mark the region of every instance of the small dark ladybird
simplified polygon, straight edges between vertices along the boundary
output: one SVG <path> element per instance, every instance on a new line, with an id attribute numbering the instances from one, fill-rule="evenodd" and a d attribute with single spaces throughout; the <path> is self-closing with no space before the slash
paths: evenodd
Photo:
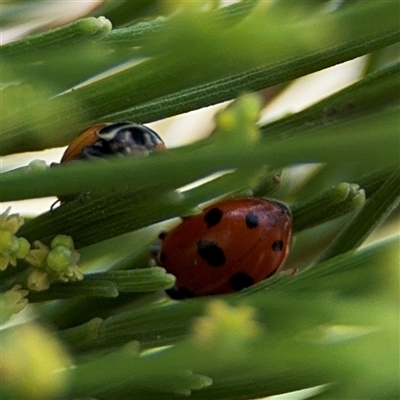
<path id="1" fill-rule="evenodd" d="M 89 128 L 72 141 L 66 150 L 61 160 L 61 164 L 80 159 L 102 158 L 106 156 L 122 154 L 123 155 L 146 155 L 154 151 L 165 151 L 165 145 L 163 141 L 156 132 L 145 126 L 130 122 L 117 122 L 115 123 L 103 123 L 95 125 Z"/>

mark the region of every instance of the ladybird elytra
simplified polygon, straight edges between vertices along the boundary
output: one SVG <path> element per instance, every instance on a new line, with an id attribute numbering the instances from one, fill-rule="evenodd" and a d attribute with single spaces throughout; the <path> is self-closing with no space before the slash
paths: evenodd
<path id="1" fill-rule="evenodd" d="M 162 235 L 158 263 L 177 277 L 176 297 L 181 297 L 182 293 L 195 296 L 230 293 L 240 290 L 273 275 L 282 265 L 288 253 L 290 247 L 292 223 L 289 208 L 282 203 L 261 198 L 241 197 L 224 200 L 204 209 L 202 213 L 191 217 L 186 217 L 183 222 L 170 232 Z"/>
<path id="2" fill-rule="evenodd" d="M 63 164 L 70 161 L 82 158 L 82 152 L 83 148 L 94 145 L 99 139 L 96 133 L 103 127 L 107 126 L 107 124 L 103 123 L 92 126 L 86 130 L 77 137 L 71 142 L 66 150 L 63 155 L 60 162 Z"/>

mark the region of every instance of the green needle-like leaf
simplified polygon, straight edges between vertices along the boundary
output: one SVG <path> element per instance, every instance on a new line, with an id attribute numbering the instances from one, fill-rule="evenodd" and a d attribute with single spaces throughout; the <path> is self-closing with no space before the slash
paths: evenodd
<path id="1" fill-rule="evenodd" d="M 80 43 L 84 40 L 90 40 L 97 39 L 110 31 L 112 27 L 110 21 L 103 17 L 96 18 L 90 17 L 73 22 L 65 26 L 50 31 L 45 33 L 37 34 L 21 40 L 4 45 L 1 49 L 1 56 L 6 58 L 11 57 L 20 58 L 37 57 L 38 51 L 43 51 L 49 54 L 53 51 L 57 50 L 65 46 L 72 46 L 73 44 Z"/>
<path id="2" fill-rule="evenodd" d="M 396 63 L 369 75 L 346 88 L 334 94 L 303 111 L 299 112 L 266 125 L 262 128 L 262 132 L 269 137 L 278 137 L 285 138 L 290 135 L 299 135 L 305 132 L 313 126 L 336 122 L 345 119 L 353 118 L 356 116 L 366 115 L 386 108 L 392 105 L 398 105 L 400 100 L 398 95 L 400 88 L 400 81 L 399 77 L 400 67 L 400 63 Z"/>
<path id="3" fill-rule="evenodd" d="M 84 280 L 80 282 L 70 283 L 62 284 L 64 283 L 53 283 L 48 290 L 40 292 L 31 291 L 28 298 L 30 302 L 34 302 L 45 301 L 63 298 L 75 298 L 78 296 L 110 297 L 117 297 L 119 293 L 116 285 L 111 281 L 105 280 L 98 280 L 94 281 L 88 280 Z"/>
<path id="4" fill-rule="evenodd" d="M 350 163 L 356 160 L 359 165 L 364 165 L 366 169 L 392 165 L 398 156 L 398 108 L 383 111 L 377 119 L 375 115 L 361 118 L 355 121 L 348 121 L 332 126 L 317 127 L 304 137 L 295 137 L 283 142 L 279 141 L 252 146 L 244 150 L 243 146 L 224 146 L 224 150 L 207 146 L 206 142 L 181 149 L 170 150 L 168 155 L 162 155 L 145 159 L 125 159 L 111 160 L 107 163 L 83 163 L 79 162 L 45 171 L 32 171 L 28 173 L 24 171 L 12 172 L 0 175 L 0 184 L 2 188 L 0 195 L 1 201 L 5 201 L 54 195 L 64 195 L 109 187 L 117 187 L 128 183 L 138 189 L 147 186 L 151 183 L 162 182 L 165 186 L 169 185 L 179 187 L 217 171 L 226 169 L 260 167 L 267 163 L 272 169 L 300 162 L 330 162 L 334 164 Z M 353 132 L 343 140 L 343 131 Z M 136 174 L 130 174 L 133 169 Z M 215 157 L 217 151 L 219 156 Z"/>
<path id="5" fill-rule="evenodd" d="M 396 169 L 388 178 L 384 184 L 368 200 L 360 211 L 349 224 L 338 236 L 335 240 L 322 256 L 319 261 L 323 261 L 340 254 L 355 249 L 365 240 L 375 227 L 382 223 L 385 219 L 400 203 L 400 177 L 399 170 Z"/>
<path id="6" fill-rule="evenodd" d="M 164 268 L 156 267 L 140 269 L 126 271 L 119 271 L 91 274 L 85 276 L 85 280 L 98 281 L 108 280 L 114 283 L 120 292 L 143 292 L 170 289 L 175 284 L 175 279 L 171 274 L 167 274 Z"/>
<path id="7" fill-rule="evenodd" d="M 346 214 L 360 207 L 364 204 L 365 194 L 363 190 L 356 184 L 341 183 L 319 194 L 314 198 L 310 199 L 308 202 L 292 206 L 291 209 L 294 222 L 294 230 L 297 232 L 304 230 Z"/>
<path id="8" fill-rule="evenodd" d="M 337 257 L 327 261 L 296 276 L 283 276 L 264 281 L 237 294 L 225 296 L 227 300 L 231 298 L 234 302 L 246 298 L 251 304 L 253 295 L 262 294 L 255 302 L 261 313 L 269 322 L 269 328 L 278 332 L 282 336 L 287 328 L 291 330 L 286 333 L 297 331 L 295 325 L 308 326 L 317 323 L 328 323 L 334 315 L 326 309 L 322 297 L 327 295 L 326 289 L 330 292 L 334 291 L 341 295 L 359 295 L 361 286 L 366 294 L 374 287 L 379 291 L 386 287 L 389 275 L 393 273 L 389 268 L 395 264 L 396 251 L 398 244 L 398 240 L 393 240 L 380 245 L 368 247 L 355 254 Z M 139 340 L 144 347 L 160 346 L 173 343 L 180 340 L 187 335 L 191 320 L 202 313 L 210 298 L 200 298 L 181 302 L 174 302 L 164 303 L 159 306 L 151 306 L 138 310 L 128 311 L 106 319 L 101 327 L 96 341 L 91 344 L 69 343 L 79 349 L 86 347 L 100 347 L 113 345 L 117 342 L 126 342 L 132 340 Z M 275 290 L 279 292 L 286 287 L 294 292 L 310 292 L 311 297 L 304 298 L 295 305 L 296 295 L 292 300 L 285 298 L 288 293 L 276 294 Z M 320 293 L 322 303 L 311 306 L 308 302 L 314 301 L 311 293 Z M 73 328 L 59 333 L 66 341 L 73 333 Z M 312 312 L 306 320 L 304 313 L 300 311 L 304 307 L 311 307 Z M 291 318 L 279 318 L 279 312 L 290 312 Z M 380 271 L 376 265 L 383 265 Z M 360 277 L 364 284 L 360 286 Z M 353 316 L 358 321 L 359 317 Z M 153 330 L 158 326 L 157 331 Z"/>

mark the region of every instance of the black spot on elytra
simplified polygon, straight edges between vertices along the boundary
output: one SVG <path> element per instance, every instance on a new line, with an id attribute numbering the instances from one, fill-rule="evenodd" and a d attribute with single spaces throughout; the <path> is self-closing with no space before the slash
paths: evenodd
<path id="1" fill-rule="evenodd" d="M 167 294 L 172 298 L 178 300 L 184 299 L 191 298 L 195 297 L 195 294 L 193 292 L 188 289 L 184 287 L 179 287 L 179 288 L 167 290 Z"/>
<path id="2" fill-rule="evenodd" d="M 246 216 L 245 219 L 246 224 L 249 229 L 255 228 L 257 227 L 259 223 L 259 219 L 257 215 L 252 212 L 248 212 Z"/>
<path id="3" fill-rule="evenodd" d="M 210 228 L 218 224 L 220 221 L 222 217 L 223 213 L 219 208 L 215 207 L 214 207 L 207 212 L 204 217 L 204 220 L 207 225 L 208 228 Z"/>
<path id="4" fill-rule="evenodd" d="M 271 247 L 273 251 L 278 252 L 282 250 L 284 245 L 284 244 L 282 240 L 277 240 L 272 243 Z"/>
<path id="5" fill-rule="evenodd" d="M 212 266 L 217 267 L 222 266 L 226 261 L 225 255 L 222 249 L 214 242 L 206 240 L 200 240 L 197 244 L 197 250 L 200 257 Z"/>
<path id="6" fill-rule="evenodd" d="M 232 287 L 235 291 L 238 291 L 254 284 L 255 282 L 253 278 L 246 273 L 244 272 L 238 272 L 234 274 L 229 278 L 229 282 Z"/>

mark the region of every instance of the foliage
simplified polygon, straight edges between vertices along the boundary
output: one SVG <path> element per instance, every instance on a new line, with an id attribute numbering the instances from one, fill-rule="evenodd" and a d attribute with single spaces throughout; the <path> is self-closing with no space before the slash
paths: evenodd
<path id="1" fill-rule="evenodd" d="M 397 220 L 400 197 L 399 158 L 399 3 L 395 1 L 345 1 L 269 2 L 245 0 L 221 9 L 217 2 L 107 1 L 90 16 L 54 29 L 46 29 L 1 47 L 2 83 L 0 155 L 8 155 L 66 145 L 89 125 L 105 121 L 129 120 L 145 123 L 226 101 L 237 99 L 216 115 L 214 132 L 208 139 L 146 158 L 119 158 L 102 162 L 74 162 L 61 167 L 48 167 L 39 162 L 0 174 L 0 202 L 75 194 L 81 201 L 71 201 L 28 221 L 7 213 L 1 228 L 1 323 L 6 322 L 25 307 L 34 317 L 0 330 L 2 347 L 2 398 L 115 399 L 179 399 L 186 395 L 196 399 L 251 399 L 322 385 L 315 399 L 388 399 L 400 396 L 398 354 L 399 236 L 364 245 L 371 232 L 382 232 Z M 282 273 L 235 294 L 172 302 L 163 291 L 173 286 L 176 279 L 159 266 L 149 267 L 149 252 L 160 228 L 152 224 L 197 212 L 199 204 L 223 197 L 250 193 L 257 196 L 272 196 L 289 204 L 293 215 L 294 241 L 286 269 L 299 268 L 297 276 Z M 279 94 L 290 80 L 365 55 L 365 72 L 357 82 L 302 111 L 258 127 L 256 123 L 266 99 L 251 93 L 272 87 Z M 15 1 L 5 11 L 3 24 L 16 22 L 27 6 Z M 55 283 L 55 271 L 64 276 L 72 268 L 84 280 Z M 51 277 L 38 292 L 29 280 L 36 271 Z M 313 174 L 303 174 L 301 186 L 292 172 L 305 164 L 314 164 Z M 177 189 L 218 172 L 219 177 L 184 191 Z"/>

